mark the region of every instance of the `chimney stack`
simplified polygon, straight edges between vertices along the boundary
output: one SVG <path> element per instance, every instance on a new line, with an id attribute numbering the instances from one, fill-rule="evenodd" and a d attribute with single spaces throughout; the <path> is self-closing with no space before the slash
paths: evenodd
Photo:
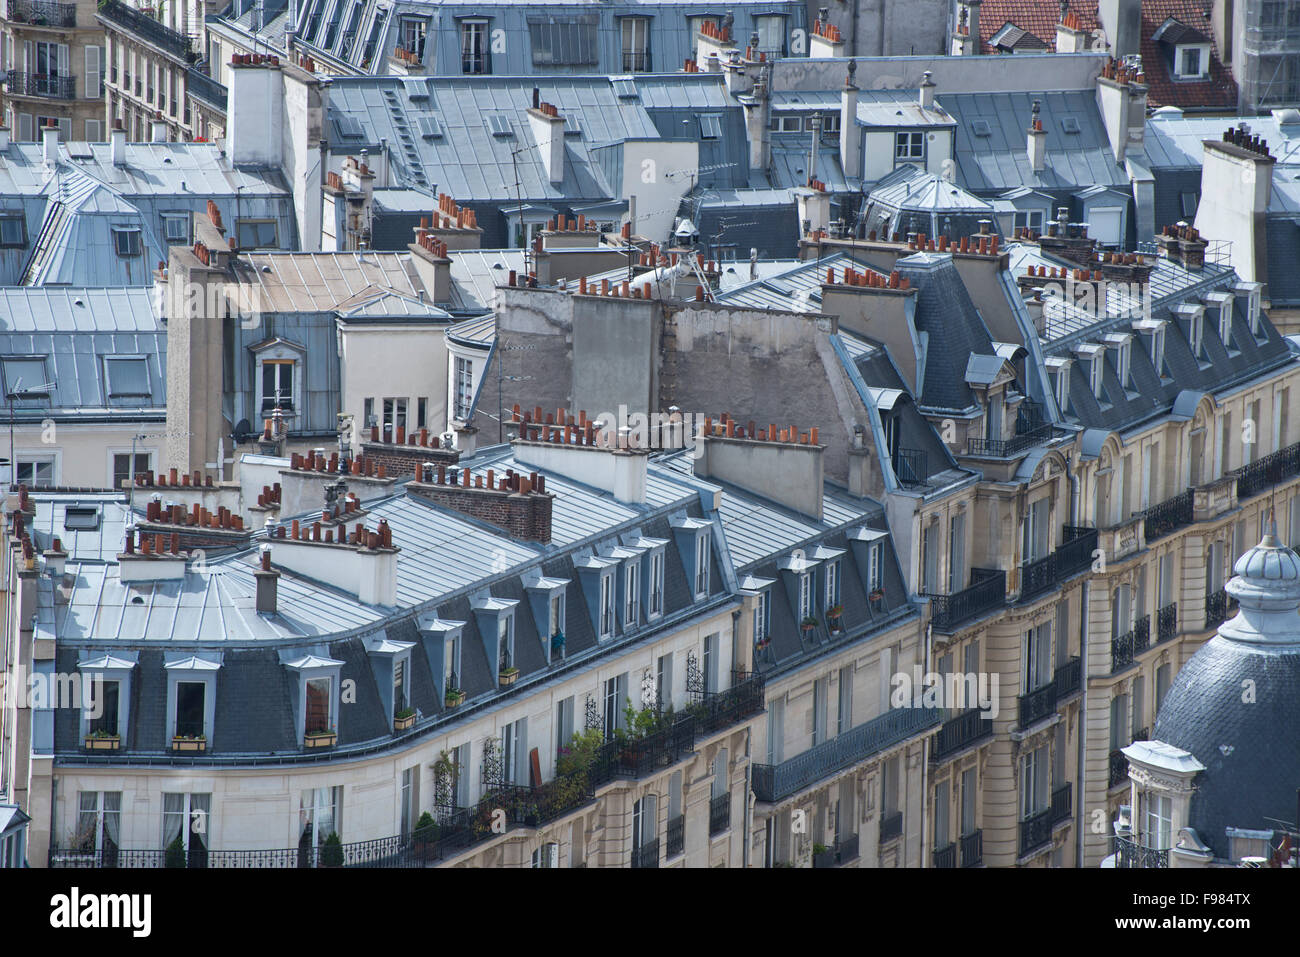
<path id="1" fill-rule="evenodd" d="M 114 119 L 110 137 L 110 151 L 112 164 L 117 167 L 124 166 L 126 162 L 125 150 L 126 144 L 126 135 L 122 119 Z"/>
<path id="2" fill-rule="evenodd" d="M 272 548 L 270 544 L 266 544 L 261 547 L 260 554 L 260 566 L 255 573 L 256 579 L 256 610 L 258 614 L 272 615 L 277 613 L 278 585 L 279 572 L 273 569 L 271 564 Z"/>
<path id="3" fill-rule="evenodd" d="M 919 104 L 922 110 L 929 110 L 933 109 L 936 84 L 932 80 L 932 72 L 928 70 L 924 72 L 922 81 L 919 88 Z"/>
<path id="4" fill-rule="evenodd" d="M 58 151 L 58 146 L 60 135 L 57 125 L 54 120 L 50 120 L 48 125 L 42 130 L 43 152 L 44 163 L 48 168 L 57 165 Z"/>
<path id="5" fill-rule="evenodd" d="M 1033 172 L 1041 172 L 1045 169 L 1046 161 L 1046 147 L 1047 135 L 1040 116 L 1041 102 L 1036 99 L 1033 103 L 1031 124 L 1027 132 L 1027 154 Z"/>
<path id="6" fill-rule="evenodd" d="M 168 127 L 166 121 L 159 115 L 151 121 L 151 143 L 163 143 L 168 142 Z"/>

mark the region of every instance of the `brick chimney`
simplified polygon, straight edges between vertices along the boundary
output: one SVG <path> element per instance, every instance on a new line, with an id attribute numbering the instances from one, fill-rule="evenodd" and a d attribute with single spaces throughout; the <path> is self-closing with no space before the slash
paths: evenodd
<path id="1" fill-rule="evenodd" d="M 1068 8 L 1068 3 L 1062 3 L 1063 11 L 1062 16 L 1056 27 L 1056 53 L 1079 53 L 1088 52 L 1090 45 L 1090 34 L 1083 28 L 1078 14 Z"/>
<path id="2" fill-rule="evenodd" d="M 273 615 L 277 613 L 278 594 L 278 580 L 281 574 L 272 568 L 272 545 L 264 544 L 260 550 L 260 564 L 255 573 L 256 581 L 256 609 L 258 614 L 267 615 Z"/>
<path id="3" fill-rule="evenodd" d="M 424 218 L 416 231 L 416 240 L 406 248 L 412 253 L 412 262 L 430 300 L 436 304 L 448 304 L 451 300 L 451 261 L 446 243 L 434 237 L 427 225 L 428 219 Z"/>
<path id="4" fill-rule="evenodd" d="M 611 493 L 618 501 L 642 504 L 645 500 L 649 450 L 635 447 L 635 437 L 627 432 L 618 435 L 615 421 L 597 421 L 581 411 L 576 418 L 562 409 L 543 415 L 541 408 L 523 411 L 516 404 L 512 419 L 520 437 L 513 441 L 515 462 L 559 475 Z"/>
<path id="5" fill-rule="evenodd" d="M 846 56 L 847 45 L 839 27 L 829 22 L 829 8 L 821 7 L 817 19 L 813 21 L 812 27 L 808 40 L 808 55 L 809 59 L 822 58 L 842 58 Z"/>
<path id="6" fill-rule="evenodd" d="M 120 580 L 125 583 L 151 582 L 180 580 L 185 577 L 189 553 L 180 551 L 179 535 L 174 532 L 170 534 L 139 532 L 139 546 L 135 544 L 136 528 L 128 531 L 125 551 L 117 556 Z"/>
<path id="7" fill-rule="evenodd" d="M 774 424 L 759 426 L 752 422 L 742 425 L 725 413 L 720 421 L 705 419 L 705 427 L 695 441 L 703 445 L 693 472 L 697 478 L 716 478 L 740 487 L 818 520 L 822 519 L 825 446 L 818 444 L 818 429 L 780 428 Z"/>
<path id="8" fill-rule="evenodd" d="M 407 492 L 441 506 L 498 527 L 516 539 L 546 543 L 551 542 L 553 494 L 545 491 L 545 477 L 534 471 L 526 474 L 509 469 L 500 474 L 494 469 L 480 470 L 476 475 L 469 469 L 440 463 L 428 462 L 421 466 L 416 479 L 406 484 Z"/>

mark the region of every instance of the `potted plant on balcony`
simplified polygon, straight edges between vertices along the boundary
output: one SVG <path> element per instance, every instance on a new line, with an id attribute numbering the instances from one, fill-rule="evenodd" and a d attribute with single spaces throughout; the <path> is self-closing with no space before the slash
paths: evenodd
<path id="1" fill-rule="evenodd" d="M 172 738 L 172 750 L 176 752 L 204 752 L 206 749 L 206 738 L 202 735 L 177 735 Z"/>
<path id="2" fill-rule="evenodd" d="M 414 725 L 416 718 L 416 710 L 412 707 L 406 707 L 397 712 L 394 718 L 394 733 L 400 733 L 409 729 Z"/>
<path id="3" fill-rule="evenodd" d="M 833 866 L 834 860 L 834 855 L 832 850 L 823 844 L 817 843 L 813 845 L 812 858 L 812 866 L 815 868 L 829 868 Z"/>
<path id="4" fill-rule="evenodd" d="M 770 636 L 764 636 L 755 641 L 755 649 L 759 651 L 764 650 L 770 646 L 771 642 Z"/>
<path id="5" fill-rule="evenodd" d="M 811 632 L 818 624 L 818 620 L 812 616 L 807 616 L 802 619 L 801 626 L 801 630 L 805 633 Z"/>
<path id="6" fill-rule="evenodd" d="M 344 853 L 339 835 L 335 832 L 331 832 L 327 837 L 321 849 L 320 858 L 320 866 L 328 868 L 341 868 L 344 863 Z"/>
<path id="7" fill-rule="evenodd" d="M 558 630 L 552 635 L 551 642 L 551 650 L 553 655 L 563 655 L 565 647 L 565 636 L 562 630 Z"/>
<path id="8" fill-rule="evenodd" d="M 885 594 L 883 588 L 877 587 L 870 592 L 868 597 L 873 604 L 877 606 L 884 600 Z"/>
<path id="9" fill-rule="evenodd" d="M 843 608 L 842 604 L 837 604 L 827 609 L 828 625 L 833 633 L 839 633 L 843 631 L 841 621 L 843 614 Z"/>
<path id="10" fill-rule="evenodd" d="M 101 729 L 93 731 L 85 737 L 84 745 L 87 750 L 104 750 L 117 751 L 120 746 L 120 737 Z"/>
<path id="11" fill-rule="evenodd" d="M 519 674 L 519 668 L 512 666 L 500 671 L 499 672 L 499 687 L 504 688 L 509 687 L 515 683 Z"/>
<path id="12" fill-rule="evenodd" d="M 444 700 L 445 706 L 449 709 L 453 709 L 460 706 L 464 701 L 466 696 L 463 690 L 456 688 L 448 688 L 445 693 Z"/>
<path id="13" fill-rule="evenodd" d="M 304 736 L 304 747 L 310 749 L 332 747 L 337 741 L 337 731 L 332 727 L 307 731 Z"/>
<path id="14" fill-rule="evenodd" d="M 424 846 L 436 840 L 437 827 L 431 814 L 427 811 L 422 813 L 417 821 L 413 836 L 414 843 L 418 846 Z"/>
<path id="15" fill-rule="evenodd" d="M 171 843 L 166 847 L 164 863 L 166 868 L 177 868 L 182 869 L 186 867 L 186 856 L 181 834 L 177 834 Z"/>

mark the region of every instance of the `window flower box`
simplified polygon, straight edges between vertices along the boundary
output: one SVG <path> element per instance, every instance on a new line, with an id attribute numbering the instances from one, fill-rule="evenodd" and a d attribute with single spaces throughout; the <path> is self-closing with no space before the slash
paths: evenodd
<path id="1" fill-rule="evenodd" d="M 811 632 L 818 624 L 817 619 L 811 616 L 808 616 L 803 619 L 801 623 L 801 630 L 806 633 Z"/>
<path id="2" fill-rule="evenodd" d="M 464 691 L 457 689 L 448 689 L 445 694 L 444 700 L 445 706 L 449 709 L 453 709 L 460 706 L 464 701 L 466 696 Z"/>
<path id="3" fill-rule="evenodd" d="M 171 748 L 175 752 L 206 752 L 206 738 L 203 736 L 173 736 Z"/>
<path id="4" fill-rule="evenodd" d="M 120 736 L 97 732 L 86 736 L 84 740 L 84 746 L 86 750 L 96 750 L 117 751 L 120 747 Z"/>
<path id="5" fill-rule="evenodd" d="M 502 688 L 510 687 L 516 682 L 519 675 L 519 669 L 516 667 L 511 667 L 499 672 L 499 686 Z"/>
<path id="6" fill-rule="evenodd" d="M 416 711 L 412 708 L 406 708 L 399 712 L 394 719 L 394 733 L 400 733 L 410 729 L 414 724 L 416 720 Z"/>
<path id="7" fill-rule="evenodd" d="M 304 747 L 309 749 L 333 747 L 336 743 L 337 739 L 337 733 L 331 729 L 326 731 L 308 732 L 304 737 Z"/>
<path id="8" fill-rule="evenodd" d="M 883 601 L 885 594 L 883 589 L 877 588 L 869 593 L 869 599 L 873 602 L 878 602 Z"/>

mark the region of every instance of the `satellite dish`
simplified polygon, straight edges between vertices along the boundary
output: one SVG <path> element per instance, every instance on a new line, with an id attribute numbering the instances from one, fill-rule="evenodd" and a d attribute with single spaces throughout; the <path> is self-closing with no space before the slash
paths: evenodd
<path id="1" fill-rule="evenodd" d="M 236 444 L 248 441 L 254 434 L 250 421 L 246 418 L 239 421 L 234 428 L 232 438 Z"/>

